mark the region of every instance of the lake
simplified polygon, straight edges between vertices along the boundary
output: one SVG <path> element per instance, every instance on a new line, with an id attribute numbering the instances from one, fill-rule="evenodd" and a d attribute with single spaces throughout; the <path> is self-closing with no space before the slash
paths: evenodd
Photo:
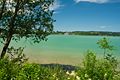
<path id="1" fill-rule="evenodd" d="M 30 62 L 43 63 L 52 63 L 69 64 L 76 65 L 80 63 L 81 63 L 81 62 L 83 58 L 86 54 L 87 50 L 90 50 L 96 52 L 96 53 L 98 57 L 98 58 L 103 56 L 103 50 L 99 48 L 100 47 L 96 44 L 98 40 L 104 37 L 105 36 L 88 36 L 72 35 L 50 35 L 49 37 L 48 35 L 48 40 L 46 41 L 42 41 L 38 44 L 33 44 L 29 42 L 31 42 L 30 40 L 26 41 L 25 39 L 20 39 L 22 40 L 18 42 L 12 41 L 13 42 L 9 45 L 11 46 L 15 46 L 16 48 L 19 47 L 25 47 L 24 52 L 29 59 Z M 111 44 L 115 46 L 115 50 L 111 52 L 118 58 L 120 55 L 120 37 L 115 37 L 107 36 L 107 37 L 111 42 Z M 0 52 L 1 50 L 2 44 L 1 46 L 0 44 Z"/>

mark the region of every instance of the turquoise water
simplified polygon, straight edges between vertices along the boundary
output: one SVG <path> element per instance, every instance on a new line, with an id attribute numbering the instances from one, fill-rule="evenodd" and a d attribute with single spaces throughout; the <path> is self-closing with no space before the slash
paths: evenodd
<path id="1" fill-rule="evenodd" d="M 103 50 L 99 49 L 97 44 L 96 44 L 99 39 L 103 38 L 103 36 L 87 36 L 71 35 L 52 35 L 48 36 L 48 41 L 43 41 L 38 44 L 33 44 L 29 43 L 31 42 L 30 40 L 26 41 L 27 40 L 23 39 L 22 40 L 18 42 L 12 41 L 11 46 L 15 46 L 16 48 L 20 46 L 23 47 L 25 47 L 24 53 L 30 58 L 30 61 L 41 63 L 57 63 L 74 64 L 78 64 L 83 57 L 86 53 L 87 50 L 91 50 L 97 53 L 98 56 L 103 56 Z M 115 50 L 112 53 L 118 57 L 119 55 L 120 57 L 120 37 L 107 37 L 111 42 L 111 44 L 115 46 Z M 3 45 L 0 45 L 0 51 L 2 46 Z"/>

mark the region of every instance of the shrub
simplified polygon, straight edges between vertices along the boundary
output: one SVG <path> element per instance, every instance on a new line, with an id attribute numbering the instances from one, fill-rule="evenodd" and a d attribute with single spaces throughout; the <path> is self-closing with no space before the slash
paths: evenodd
<path id="1" fill-rule="evenodd" d="M 25 64 L 21 70 L 18 76 L 17 77 L 18 80 L 41 80 L 39 79 L 46 80 L 44 79 L 48 80 L 50 75 L 49 72 L 49 71 L 46 67 L 46 69 L 39 66 L 41 65 L 33 64 Z"/>
<path id="2" fill-rule="evenodd" d="M 99 40 L 98 40 L 97 44 L 99 45 L 99 48 L 103 49 L 104 53 L 104 59 L 108 53 L 107 52 L 114 50 L 114 46 L 112 45 L 110 45 L 110 41 L 105 37 L 103 38 Z"/>
<path id="3" fill-rule="evenodd" d="M 17 74 L 18 74 L 20 69 L 19 65 L 16 64 L 8 60 L 7 56 L 6 58 L 0 60 L 0 80 L 14 80 L 15 79 Z"/>
<path id="4" fill-rule="evenodd" d="M 25 64 L 21 70 L 18 76 L 17 75 L 17 80 L 64 80 L 65 78 L 65 73 L 61 68 L 56 66 L 56 67 L 53 68 L 49 67 L 44 67 L 37 64 Z"/>
<path id="5" fill-rule="evenodd" d="M 102 59 L 98 60 L 97 61 L 96 56 L 94 52 L 88 51 L 87 56 L 86 54 L 85 59 L 83 63 L 84 63 L 84 67 L 83 67 L 79 70 L 77 72 L 81 79 L 82 80 L 90 79 L 91 80 L 114 80 L 115 77 L 116 79 L 116 73 L 115 69 L 116 69 L 115 65 L 112 65 L 117 63 L 115 62 L 111 63 L 111 58 L 109 59 Z"/>

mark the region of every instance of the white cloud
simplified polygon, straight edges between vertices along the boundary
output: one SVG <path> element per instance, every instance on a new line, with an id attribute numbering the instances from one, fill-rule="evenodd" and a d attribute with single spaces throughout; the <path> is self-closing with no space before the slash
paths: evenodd
<path id="1" fill-rule="evenodd" d="M 49 9 L 52 10 L 56 10 L 63 6 L 64 5 L 61 5 L 59 0 L 55 0 L 53 4 L 51 5 Z"/>
<path id="2" fill-rule="evenodd" d="M 85 2 L 98 3 L 106 3 L 110 1 L 108 0 L 73 0 L 77 3 L 81 2 Z"/>
<path id="3" fill-rule="evenodd" d="M 102 26 L 96 26 L 97 29 L 103 30 L 107 30 L 111 28 L 111 26 L 107 25 L 102 25 L 104 26 L 100 25 Z"/>
<path id="4" fill-rule="evenodd" d="M 100 26 L 101 29 L 103 29 L 107 28 L 107 26 Z"/>

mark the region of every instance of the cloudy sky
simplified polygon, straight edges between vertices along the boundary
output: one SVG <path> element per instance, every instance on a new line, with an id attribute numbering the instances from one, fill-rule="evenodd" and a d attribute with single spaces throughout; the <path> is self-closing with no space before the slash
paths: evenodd
<path id="1" fill-rule="evenodd" d="M 120 0 L 55 0 L 54 5 L 53 4 L 50 8 L 51 10 L 55 10 L 53 18 L 57 21 L 54 24 L 54 30 L 57 31 L 113 31 L 117 32 L 119 31 L 120 33 Z"/>

